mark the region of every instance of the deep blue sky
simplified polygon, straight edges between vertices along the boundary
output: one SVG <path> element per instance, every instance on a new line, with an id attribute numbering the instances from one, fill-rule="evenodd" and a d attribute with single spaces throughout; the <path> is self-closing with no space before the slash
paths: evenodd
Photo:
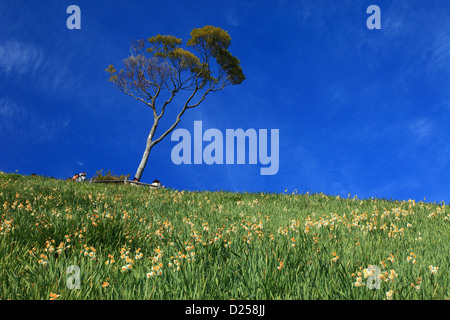
<path id="1" fill-rule="evenodd" d="M 231 52 L 239 58 L 247 79 L 240 86 L 231 86 L 209 97 L 196 109 L 188 110 L 179 126 L 193 132 L 194 120 L 202 120 L 204 129 L 215 128 L 225 133 L 225 129 L 280 129 L 280 164 L 278 175 L 260 176 L 261 165 L 174 165 L 171 160 L 171 150 L 177 144 L 168 137 L 153 149 L 142 182 L 151 182 L 158 178 L 165 186 L 177 189 L 290 192 L 320 192 L 347 197 L 348 192 L 361 198 L 381 197 L 405 200 L 450 201 L 450 19 L 450 2 L 446 0 L 364 1 L 298 0 L 272 1 L 147 1 L 47 1 L 1 0 L 0 7 L 0 170 L 5 172 L 34 173 L 63 179 L 83 170 L 90 178 L 100 169 L 133 176 L 141 159 L 152 118 L 150 110 L 117 90 L 107 80 L 106 67 L 112 63 L 118 68 L 129 53 L 130 40 L 150 37 L 159 34 L 171 34 L 188 41 L 191 29 L 211 25 L 227 30 L 232 38 Z M 68 30 L 66 8 L 74 3 L 81 8 L 81 30 Z M 366 8 L 373 3 L 381 8 L 381 30 L 368 30 Z M 171 105 L 177 111 L 180 105 Z"/>

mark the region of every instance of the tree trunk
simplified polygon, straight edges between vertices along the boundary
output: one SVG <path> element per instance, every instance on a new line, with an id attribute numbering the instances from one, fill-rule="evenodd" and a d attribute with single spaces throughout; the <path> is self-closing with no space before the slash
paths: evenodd
<path id="1" fill-rule="evenodd" d="M 136 181 L 140 181 L 142 175 L 148 161 L 149 155 L 151 150 L 154 145 L 152 141 L 153 134 L 154 132 L 154 128 L 152 128 L 152 129 L 147 140 L 147 142 L 145 150 L 143 156 L 136 173 L 134 177 L 138 180 Z"/>

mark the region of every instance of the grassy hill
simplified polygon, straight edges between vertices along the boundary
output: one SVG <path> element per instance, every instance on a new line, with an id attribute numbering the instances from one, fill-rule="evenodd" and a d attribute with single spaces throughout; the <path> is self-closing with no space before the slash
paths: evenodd
<path id="1" fill-rule="evenodd" d="M 379 199 L 342 198 L 320 194 L 259 194 L 216 192 L 191 192 L 130 186 L 67 182 L 46 178 L 0 173 L 0 299 L 285 299 L 448 299 L 450 295 L 449 282 L 450 214 L 446 205 L 411 201 L 390 201 Z M 76 266 L 74 273 L 66 274 L 70 266 Z M 76 280 L 79 274 L 79 290 Z"/>

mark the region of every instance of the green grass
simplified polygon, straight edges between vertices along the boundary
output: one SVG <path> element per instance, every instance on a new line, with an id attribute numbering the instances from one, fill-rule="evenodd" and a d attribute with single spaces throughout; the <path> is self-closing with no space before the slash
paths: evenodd
<path id="1" fill-rule="evenodd" d="M 341 198 L 322 194 L 260 194 L 217 192 L 183 192 L 167 189 L 154 190 L 143 187 L 66 182 L 52 179 L 0 173 L 0 299 L 49 299 L 51 294 L 57 294 L 59 299 L 281 299 L 386 299 L 391 291 L 393 299 L 446 299 L 450 297 L 449 280 L 450 216 L 446 204 L 376 199 Z M 382 277 L 379 289 L 369 289 L 365 278 L 364 271 L 371 265 L 378 266 Z M 66 268 L 73 265 L 80 269 L 80 289 L 68 289 Z M 429 265 L 440 268 L 433 275 Z"/>

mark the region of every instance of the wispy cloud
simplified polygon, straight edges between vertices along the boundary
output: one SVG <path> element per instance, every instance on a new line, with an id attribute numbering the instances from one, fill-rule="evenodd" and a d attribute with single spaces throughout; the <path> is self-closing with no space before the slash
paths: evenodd
<path id="1" fill-rule="evenodd" d="M 0 45 L 0 71 L 7 75 L 14 74 L 22 75 L 24 73 L 36 71 L 42 64 L 44 59 L 43 50 L 33 45 L 16 41 L 8 41 Z"/>
<path id="2" fill-rule="evenodd" d="M 226 22 L 235 27 L 240 25 L 239 21 L 235 13 L 230 12 L 226 14 Z"/>
<path id="3" fill-rule="evenodd" d="M 450 36 L 448 32 L 448 27 L 442 29 L 435 37 L 432 47 L 431 46 L 433 60 L 431 59 L 430 63 L 435 70 L 450 69 Z"/>
<path id="4" fill-rule="evenodd" d="M 72 89 L 78 82 L 79 84 L 84 76 L 83 74 L 72 75 L 70 68 L 70 59 L 74 57 L 70 55 L 61 55 L 49 54 L 41 47 L 30 43 L 13 40 L 9 40 L 0 44 L 0 75 L 21 80 L 25 77 L 32 77 L 34 85 L 39 88 L 42 92 L 55 91 L 59 93 L 65 91 Z"/>
<path id="5" fill-rule="evenodd" d="M 348 103 L 348 91 L 344 83 L 340 82 L 331 83 L 328 89 L 329 97 L 330 104 L 336 105 L 343 106 L 347 103 Z"/>
<path id="6" fill-rule="evenodd" d="M 0 117 L 6 118 L 10 118 L 13 115 L 16 108 L 16 105 L 5 98 L 1 98 L 0 101 Z"/>
<path id="7" fill-rule="evenodd" d="M 68 128 L 71 120 L 55 118 L 50 119 L 45 117 L 34 110 L 27 108 L 13 100 L 7 97 L 2 97 L 0 100 L 0 134 L 8 134 L 14 137 L 13 139 L 29 141 L 33 143 L 42 142 L 57 141 Z"/>
<path id="8" fill-rule="evenodd" d="M 417 140 L 422 140 L 432 135 L 433 133 L 433 123 L 432 121 L 428 119 L 423 118 L 413 122 L 409 125 L 409 128 L 414 135 Z"/>
<path id="9" fill-rule="evenodd" d="M 13 132 L 15 124 L 14 125 L 13 119 L 20 119 L 23 115 L 23 109 L 18 106 L 18 104 L 10 99 L 4 97 L 0 99 L 0 132 Z"/>

